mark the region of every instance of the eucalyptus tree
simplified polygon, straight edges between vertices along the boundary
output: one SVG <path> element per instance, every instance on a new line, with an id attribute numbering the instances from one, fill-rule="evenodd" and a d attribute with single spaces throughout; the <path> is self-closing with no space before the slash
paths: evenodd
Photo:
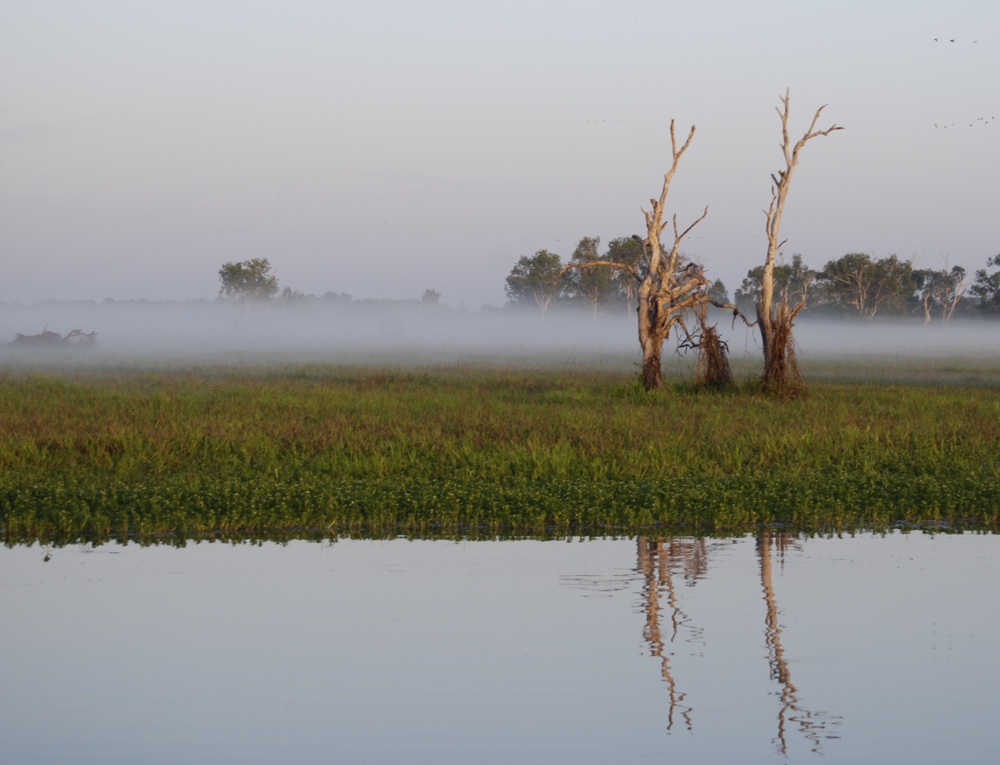
<path id="1" fill-rule="evenodd" d="M 792 263 L 777 263 L 773 270 L 774 287 L 776 292 L 787 296 L 789 302 L 797 304 L 806 300 L 817 276 L 817 272 L 805 265 L 800 254 L 796 253 L 792 257 Z M 764 265 L 759 265 L 749 270 L 741 285 L 734 293 L 734 301 L 741 310 L 754 311 L 757 303 L 761 299 Z"/>
<path id="2" fill-rule="evenodd" d="M 586 303 L 596 317 L 610 306 L 619 302 L 623 297 L 623 291 L 614 271 L 606 268 L 593 269 L 587 268 L 575 268 L 567 273 L 568 283 L 568 290 L 573 298 Z M 576 266 L 597 262 L 602 260 L 599 254 L 600 239 L 596 237 L 583 237 L 571 257 L 570 264 Z"/>
<path id="3" fill-rule="evenodd" d="M 1000 315 L 1000 270 L 990 272 L 985 269 L 978 269 L 975 273 L 975 280 L 970 290 L 971 294 L 979 301 L 977 307 L 983 313 L 991 315 Z M 1000 253 L 987 259 L 986 268 L 1000 268 Z"/>
<path id="4" fill-rule="evenodd" d="M 512 305 L 536 305 L 544 315 L 550 305 L 563 291 L 566 281 L 563 276 L 563 266 L 560 256 L 543 249 L 538 251 L 532 256 L 521 256 L 506 279 L 505 289 L 508 299 Z"/>
<path id="5" fill-rule="evenodd" d="M 267 258 L 255 258 L 245 261 L 224 263 L 218 273 L 221 283 L 219 295 L 231 298 L 235 302 L 269 299 L 279 292 L 278 278 L 272 273 L 272 268 Z"/>
<path id="6" fill-rule="evenodd" d="M 969 286 L 966 281 L 966 271 L 963 267 L 955 265 L 950 269 L 913 271 L 913 276 L 919 287 L 919 296 L 923 308 L 925 324 L 929 323 L 935 308 L 939 309 L 942 322 L 950 321 Z"/>
<path id="7" fill-rule="evenodd" d="M 642 241 L 638 236 L 615 238 L 609 242 L 607 251 L 604 259 L 630 267 L 637 275 L 644 278 L 643 268 L 644 258 Z M 638 286 L 641 280 L 637 280 L 629 271 L 624 270 L 612 269 L 613 278 L 619 293 L 623 297 L 627 315 L 631 316 L 637 301 Z"/>
<path id="8" fill-rule="evenodd" d="M 828 262 L 817 277 L 818 288 L 825 302 L 829 304 L 842 306 L 857 312 L 862 317 L 872 320 L 878 313 L 903 314 L 913 307 L 912 299 L 920 283 L 910 261 L 901 261 L 896 255 L 875 259 L 865 253 L 849 253 L 839 258 Z"/>

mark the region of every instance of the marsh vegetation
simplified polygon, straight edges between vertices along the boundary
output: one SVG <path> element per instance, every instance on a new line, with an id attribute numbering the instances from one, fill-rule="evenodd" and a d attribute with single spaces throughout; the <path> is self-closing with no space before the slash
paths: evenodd
<path id="1" fill-rule="evenodd" d="M 8 543 L 38 540 L 49 542 L 359 534 L 486 537 L 638 534 L 646 532 L 734 533 L 777 527 L 826 532 L 889 528 L 895 524 L 995 528 L 1000 504 L 1000 402 L 996 367 L 965 360 L 938 360 L 873 369 L 833 361 L 810 368 L 813 386 L 807 399 L 784 401 L 760 395 L 758 382 L 746 382 L 724 392 L 704 392 L 668 374 L 666 390 L 648 394 L 634 372 L 620 367 L 474 365 L 340 366 L 328 364 L 146 367 L 6 372 L 0 376 L 0 526 Z"/>

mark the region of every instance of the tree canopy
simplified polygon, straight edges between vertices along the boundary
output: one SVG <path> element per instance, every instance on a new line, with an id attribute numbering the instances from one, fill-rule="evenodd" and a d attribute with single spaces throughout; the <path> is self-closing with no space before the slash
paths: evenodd
<path id="1" fill-rule="evenodd" d="M 933 311 L 939 311 L 943 322 L 950 320 L 968 288 L 965 269 L 960 266 L 955 266 L 950 269 L 934 270 L 927 269 L 914 271 L 913 276 L 918 286 L 920 299 L 924 310 L 925 322 L 930 322 Z"/>
<path id="2" fill-rule="evenodd" d="M 543 249 L 538 251 L 532 256 L 522 256 L 511 271 L 506 280 L 505 290 L 510 303 L 514 305 L 535 305 L 544 313 L 562 291 L 565 281 L 561 274 L 563 266 L 560 256 Z"/>
<path id="3" fill-rule="evenodd" d="M 806 299 L 810 288 L 816 279 L 817 272 L 804 265 L 801 254 L 797 253 L 792 256 L 792 264 L 778 263 L 773 268 L 774 289 L 780 295 L 785 295 L 790 304 L 797 304 Z M 762 294 L 762 285 L 764 266 L 760 265 L 749 270 L 741 285 L 734 293 L 734 300 L 739 308 L 748 313 L 753 311 Z"/>
<path id="4" fill-rule="evenodd" d="M 226 262 L 219 270 L 221 285 L 219 294 L 237 301 L 242 300 L 251 300 L 270 299 L 279 292 L 278 278 L 271 273 L 271 265 L 267 258 L 255 258 L 240 262 Z"/>
<path id="5" fill-rule="evenodd" d="M 601 313 L 609 306 L 621 301 L 624 296 L 621 282 L 616 278 L 617 274 L 614 270 L 607 268 L 576 268 L 566 273 L 570 298 L 585 302 L 596 316 Z M 585 237 L 580 240 L 570 260 L 570 265 L 581 266 L 587 264 L 595 264 L 605 259 L 599 253 L 600 239 L 595 237 Z"/>
<path id="6" fill-rule="evenodd" d="M 971 294 L 979 300 L 978 307 L 982 313 L 990 315 L 1000 315 L 1000 270 L 996 270 L 991 273 L 984 269 L 978 269 L 975 273 L 975 280 L 970 290 Z M 986 267 L 1000 269 L 1000 253 L 987 259 Z"/>

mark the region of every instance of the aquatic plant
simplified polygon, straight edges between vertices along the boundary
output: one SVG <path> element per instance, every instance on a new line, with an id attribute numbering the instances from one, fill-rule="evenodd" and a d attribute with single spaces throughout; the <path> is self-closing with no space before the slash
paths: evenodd
<path id="1" fill-rule="evenodd" d="M 218 369 L 0 375 L 0 525 L 5 541 L 60 541 L 178 537 L 343 533 L 455 535 L 596 534 L 660 531 L 739 532 L 771 525 L 809 530 L 846 530 L 935 523 L 993 529 L 1000 506 L 1000 399 L 986 387 L 815 383 L 809 399 L 784 401 L 754 394 L 752 386 L 716 393 L 678 384 L 659 394 L 646 394 L 637 380 L 619 373 L 445 367 L 417 370 L 316 367 L 285 369 Z"/>

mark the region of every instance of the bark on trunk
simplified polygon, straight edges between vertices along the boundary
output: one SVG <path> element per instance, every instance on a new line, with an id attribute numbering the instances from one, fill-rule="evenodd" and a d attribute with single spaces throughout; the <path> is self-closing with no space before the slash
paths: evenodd
<path id="1" fill-rule="evenodd" d="M 800 394 L 805 391 L 804 385 L 795 356 L 792 331 L 795 317 L 805 303 L 801 303 L 792 310 L 783 297 L 780 302 L 766 311 L 763 306 L 763 300 L 758 312 L 758 319 L 764 355 L 763 387 L 766 391 L 783 395 Z"/>
<path id="2" fill-rule="evenodd" d="M 650 298 L 648 286 L 644 284 L 639 297 L 639 315 L 638 320 L 639 340 L 643 352 L 642 377 L 645 390 L 652 391 L 663 387 L 661 354 L 664 337 L 657 329 L 656 301 Z"/>
<path id="3" fill-rule="evenodd" d="M 663 339 L 652 335 L 643 346 L 643 362 L 642 371 L 644 387 L 648 391 L 656 390 L 663 388 L 661 355 Z"/>

